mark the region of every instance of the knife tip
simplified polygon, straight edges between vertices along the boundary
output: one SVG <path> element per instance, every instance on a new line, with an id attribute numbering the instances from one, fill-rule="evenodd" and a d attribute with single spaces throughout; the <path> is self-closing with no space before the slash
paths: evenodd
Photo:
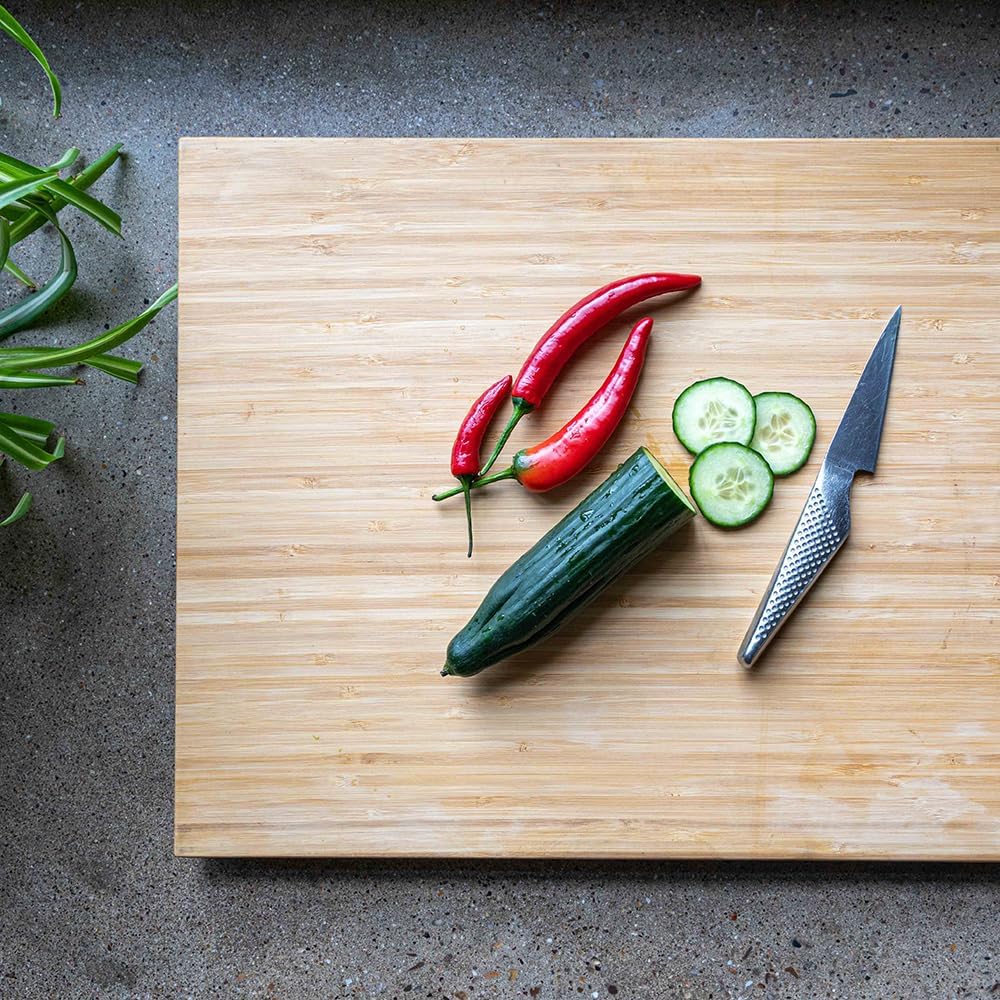
<path id="1" fill-rule="evenodd" d="M 902 305 L 896 307 L 888 322 L 879 341 L 886 343 L 892 343 L 894 347 L 900 329 L 902 312 Z"/>

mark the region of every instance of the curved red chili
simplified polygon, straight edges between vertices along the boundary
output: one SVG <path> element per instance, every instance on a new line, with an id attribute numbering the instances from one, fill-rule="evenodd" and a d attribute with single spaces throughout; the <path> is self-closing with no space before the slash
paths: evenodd
<path id="1" fill-rule="evenodd" d="M 652 318 L 645 317 L 634 326 L 613 368 L 600 388 L 572 419 L 545 441 L 516 453 L 510 467 L 498 473 L 480 478 L 471 483 L 471 488 L 479 488 L 504 479 L 514 478 L 529 491 L 544 492 L 565 483 L 585 468 L 605 444 L 624 416 L 638 383 L 653 325 Z M 433 496 L 436 501 L 457 494 L 458 488 Z"/>
<path id="2" fill-rule="evenodd" d="M 646 316 L 634 326 L 615 365 L 595 394 L 574 417 L 545 441 L 517 453 L 512 463 L 515 478 L 527 489 L 534 492 L 544 492 L 563 484 L 583 470 L 599 452 L 622 420 L 637 386 L 654 320 Z"/>
<path id="3" fill-rule="evenodd" d="M 698 287 L 702 279 L 696 275 L 665 273 L 650 273 L 622 279 L 595 291 L 572 307 L 542 336 L 524 364 L 513 385 L 513 395 L 533 407 L 539 406 L 564 365 L 582 345 L 609 322 L 630 307 L 657 295 Z"/>
<path id="4" fill-rule="evenodd" d="M 483 475 L 490 469 L 519 420 L 528 412 L 538 407 L 565 365 L 581 346 L 611 321 L 629 308 L 650 298 L 668 293 L 693 289 L 702 283 L 699 275 L 671 273 L 648 273 L 620 279 L 593 292 L 566 311 L 540 339 L 526 360 L 513 385 L 513 412 L 493 452 L 481 471 Z"/>
<path id="5" fill-rule="evenodd" d="M 503 402 L 509 396 L 512 385 L 512 376 L 508 375 L 485 390 L 472 405 L 462 422 L 457 433 L 451 456 L 451 472 L 455 477 L 479 475 L 480 467 L 480 450 L 484 436 L 493 418 Z"/>
<path id="6" fill-rule="evenodd" d="M 480 449 L 486 432 L 496 413 L 511 391 L 512 377 L 508 375 L 485 390 L 472 405 L 459 427 L 452 450 L 451 463 L 451 473 L 458 478 L 465 496 L 468 531 L 468 557 L 472 554 L 473 539 L 470 488 L 480 469 Z"/>

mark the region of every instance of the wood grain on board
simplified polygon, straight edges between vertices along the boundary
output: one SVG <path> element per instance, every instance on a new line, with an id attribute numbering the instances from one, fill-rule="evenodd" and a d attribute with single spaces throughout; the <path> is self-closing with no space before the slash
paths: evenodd
<path id="1" fill-rule="evenodd" d="M 1000 323 L 1000 143 L 993 141 L 348 140 L 188 139 L 181 143 L 176 851 L 181 855 L 1000 858 Z M 817 446 L 805 470 L 777 485 L 773 505 L 753 527 L 727 534 L 698 519 L 549 642 L 469 681 L 438 676 L 446 646 L 500 572 L 640 444 L 648 445 L 685 486 L 689 459 L 671 433 L 671 402 L 691 380 L 722 373 L 759 390 L 792 390 L 812 404 L 819 423 Z M 499 376 L 513 372 L 550 321 L 590 289 L 629 273 L 669 269 L 703 274 L 698 293 L 644 309 L 656 322 L 643 380 L 626 422 L 588 473 L 549 496 L 529 496 L 507 482 L 476 498 L 476 557 L 467 561 L 461 500 L 435 506 L 429 496 L 447 483 L 451 437 L 470 400 Z M 852 537 L 752 675 L 734 657 L 869 352 L 896 305 L 904 306 L 897 363 L 877 474 L 855 483 Z M 628 324 L 624 318 L 567 370 L 542 410 L 521 422 L 509 453 L 557 428 L 592 392 L 616 357 Z"/>

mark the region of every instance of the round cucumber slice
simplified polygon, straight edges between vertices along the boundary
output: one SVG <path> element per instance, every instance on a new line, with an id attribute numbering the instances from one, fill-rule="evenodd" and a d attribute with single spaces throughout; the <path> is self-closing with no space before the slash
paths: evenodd
<path id="1" fill-rule="evenodd" d="M 690 469 L 689 478 L 691 494 L 705 518 L 717 526 L 732 528 L 748 524 L 760 515 L 770 501 L 773 493 L 774 476 L 763 457 L 748 447 L 736 443 L 723 442 L 708 447 L 698 457 Z"/>
<path id="2" fill-rule="evenodd" d="M 763 456 L 776 476 L 787 476 L 805 465 L 815 441 L 816 423 L 813 413 L 807 404 L 792 394 L 780 392 L 763 392 L 754 397 L 756 408 L 756 425 L 751 447 Z"/>
<path id="3" fill-rule="evenodd" d="M 711 445 L 721 442 L 733 442 L 748 446 L 753 437 L 756 420 L 756 410 L 753 397 L 743 385 L 730 379 L 718 377 L 696 382 L 685 389 L 676 400 L 673 410 L 673 429 L 680 442 L 693 454 L 697 455 Z"/>

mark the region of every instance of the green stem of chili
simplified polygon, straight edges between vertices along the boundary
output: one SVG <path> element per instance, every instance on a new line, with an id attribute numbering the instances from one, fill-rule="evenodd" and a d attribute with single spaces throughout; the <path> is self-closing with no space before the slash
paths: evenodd
<path id="1" fill-rule="evenodd" d="M 495 462 L 520 419 L 535 407 L 520 397 L 512 397 L 513 412 L 498 441 L 491 455 L 478 474 L 480 478 L 486 475 Z"/>
<path id="2" fill-rule="evenodd" d="M 469 485 L 469 489 L 477 489 L 499 481 L 516 477 L 515 468 L 512 466 L 500 472 L 487 476 L 481 477 L 473 481 Z M 431 496 L 434 501 L 441 501 L 462 493 L 465 488 L 464 484 Z"/>
<path id="3" fill-rule="evenodd" d="M 463 476 L 459 479 L 463 488 L 468 529 L 468 544 L 467 557 L 471 559 L 473 548 L 473 533 L 471 507 L 471 488 L 472 482 L 471 477 Z"/>

